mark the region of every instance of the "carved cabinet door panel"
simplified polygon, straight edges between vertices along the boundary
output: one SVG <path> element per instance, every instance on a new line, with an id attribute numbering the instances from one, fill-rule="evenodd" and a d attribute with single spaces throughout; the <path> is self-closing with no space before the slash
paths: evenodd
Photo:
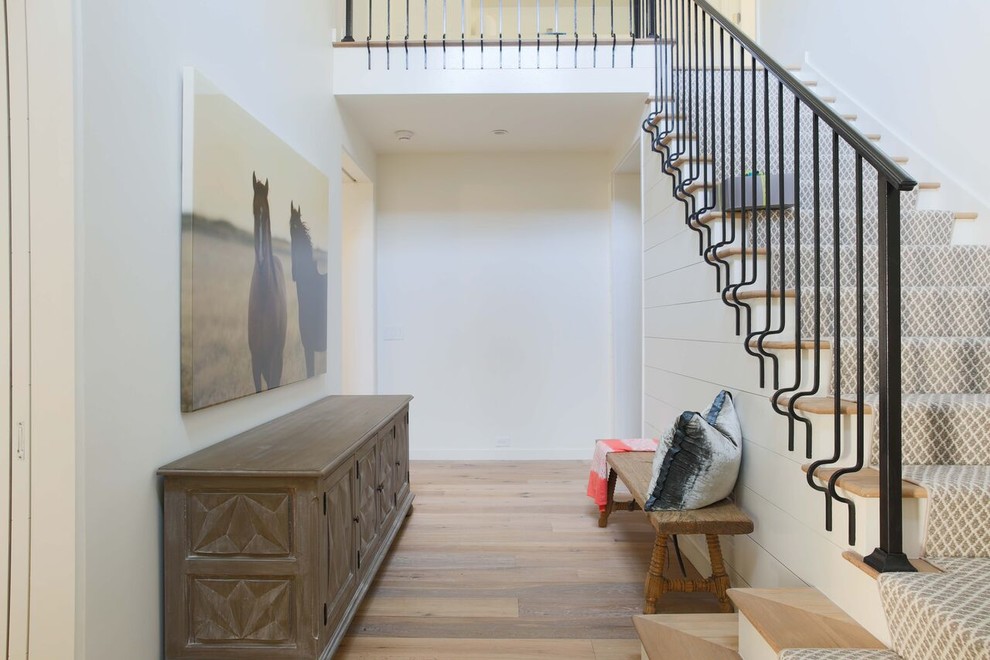
<path id="1" fill-rule="evenodd" d="M 354 538 L 356 526 L 354 522 L 352 490 L 352 471 L 349 466 L 334 473 L 324 484 L 323 506 L 325 539 L 321 545 L 325 550 L 321 561 L 323 621 L 324 627 L 336 625 L 341 610 L 347 606 L 356 586 L 356 558 Z"/>
<path id="2" fill-rule="evenodd" d="M 396 500 L 395 494 L 396 492 L 394 475 L 396 474 L 395 466 L 396 458 L 396 430 L 394 424 L 384 430 L 379 436 L 379 462 L 378 477 L 379 481 L 378 492 L 380 520 L 384 521 L 391 513 L 395 506 Z"/>
<path id="3" fill-rule="evenodd" d="M 357 456 L 355 467 L 356 500 L 355 515 L 358 538 L 358 569 L 362 567 L 362 558 L 368 559 L 377 539 L 379 526 L 378 493 L 377 465 L 378 459 L 378 446 L 376 442 L 370 442 L 365 450 Z"/>

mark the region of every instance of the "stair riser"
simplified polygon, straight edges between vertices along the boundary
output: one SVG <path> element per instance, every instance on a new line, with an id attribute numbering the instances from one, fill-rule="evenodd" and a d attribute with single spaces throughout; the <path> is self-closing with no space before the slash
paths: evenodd
<path id="1" fill-rule="evenodd" d="M 950 246 L 955 220 L 951 212 L 915 209 L 905 211 L 902 220 L 901 246 Z M 780 241 L 779 229 L 783 224 L 785 249 L 796 245 L 795 213 L 791 210 L 787 210 L 782 224 L 776 211 L 771 212 L 770 237 L 768 241 L 764 210 L 756 212 L 756 231 L 748 213 L 745 230 L 746 244 L 763 247 L 769 244 L 775 251 L 779 249 Z M 741 243 L 743 234 L 742 222 L 726 214 L 724 231 L 722 218 L 717 218 L 709 224 L 715 242 L 732 241 Z M 845 246 L 854 246 L 857 240 L 855 226 L 855 212 L 843 209 L 840 213 L 840 227 L 839 244 Z M 863 236 L 864 247 L 878 245 L 877 212 L 866 212 Z M 814 217 L 809 214 L 803 214 L 800 221 L 802 246 L 814 245 L 815 239 Z M 823 211 L 819 230 L 822 246 L 834 244 L 832 213 Z"/>
<path id="2" fill-rule="evenodd" d="M 922 287 L 937 284 L 947 287 L 990 287 L 990 246 L 907 246 L 902 249 L 902 269 L 901 286 L 906 287 Z M 815 249 L 810 246 L 800 250 L 802 283 L 819 281 L 831 284 L 834 280 L 833 264 L 834 252 L 830 246 L 822 249 L 820 254 L 821 274 L 815 273 Z M 840 249 L 840 286 L 852 286 L 856 284 L 855 250 L 852 246 Z M 878 248 L 874 245 L 865 247 L 863 253 L 865 286 L 876 287 L 878 283 Z M 785 288 L 794 287 L 796 282 L 796 251 L 790 247 L 785 254 Z M 771 261 L 771 282 L 780 283 L 780 258 L 775 253 Z M 765 268 L 765 256 L 761 265 Z"/>
<path id="3" fill-rule="evenodd" d="M 940 392 L 945 393 L 990 393 L 990 342 L 966 339 L 960 340 L 933 339 L 929 340 L 907 340 L 902 347 L 902 393 Z M 841 355 L 840 390 L 849 391 L 850 385 L 856 382 L 858 362 L 855 347 L 855 338 L 849 338 L 843 345 Z M 879 391 L 879 371 L 878 346 L 875 338 L 871 338 L 866 347 L 863 365 L 866 390 L 872 392 Z"/>
<path id="4" fill-rule="evenodd" d="M 990 287 L 990 246 L 905 246 L 902 250 L 902 287 L 925 287 L 937 283 L 946 287 Z M 746 271 L 751 274 L 755 268 L 762 286 L 769 258 L 772 287 L 785 289 L 797 287 L 796 251 L 789 245 L 785 250 L 785 274 L 781 280 L 779 249 L 772 249 L 755 255 L 751 249 L 746 252 Z M 815 272 L 815 249 L 809 245 L 801 250 L 801 283 L 806 287 L 809 283 L 824 282 L 828 288 L 834 285 L 833 264 L 834 252 L 830 246 L 823 248 L 819 254 L 821 274 Z M 855 249 L 850 245 L 840 249 L 840 286 L 848 287 L 856 285 Z M 876 246 L 864 247 L 864 287 L 875 289 L 878 285 L 878 250 Z M 741 253 L 721 258 L 730 264 L 734 282 L 740 281 L 743 260 Z"/>
<path id="5" fill-rule="evenodd" d="M 906 394 L 932 392 L 955 393 L 990 393 L 990 348 L 985 344 L 957 350 L 942 345 L 929 347 L 909 343 L 902 347 L 902 392 Z M 857 349 L 854 337 L 843 338 L 841 354 L 842 368 L 839 381 L 835 379 L 834 351 L 824 348 L 820 353 L 817 386 L 818 396 L 835 393 L 837 382 L 841 392 L 854 391 L 857 383 Z M 879 349 L 875 338 L 870 338 L 864 348 L 864 384 L 866 393 L 879 392 Z M 776 349 L 769 352 L 777 356 L 781 382 L 788 386 L 794 382 L 796 354 L 795 349 Z M 801 349 L 801 387 L 807 392 L 816 388 L 814 350 Z M 830 338 L 823 338 L 824 342 L 834 344 Z M 780 335 L 769 339 L 782 339 Z"/>
<path id="6" fill-rule="evenodd" d="M 951 464 L 967 465 L 990 464 L 990 448 L 985 441 L 984 431 L 990 417 L 990 406 L 975 403 L 967 404 L 948 399 L 948 394 L 943 398 L 937 398 L 932 404 L 908 400 L 904 402 L 902 413 L 902 439 L 904 463 L 918 465 Z M 791 387 L 795 380 L 797 358 L 793 350 L 772 351 L 778 357 L 780 387 Z M 834 352 L 824 350 L 821 355 L 821 376 L 817 396 L 829 396 L 834 392 L 833 365 Z M 815 446 L 815 456 L 831 447 L 832 429 L 832 415 L 812 415 L 814 419 L 814 438 L 824 438 L 825 450 Z M 810 392 L 814 389 L 813 370 L 814 366 L 813 351 L 803 350 L 800 358 L 802 374 L 800 392 Z M 865 418 L 870 456 L 878 455 L 879 429 L 874 427 L 874 415 L 868 414 Z M 908 353 L 902 365 L 905 382 L 923 380 L 924 367 L 915 366 Z M 853 399 L 856 388 L 854 375 L 845 372 L 842 377 L 843 398 Z M 854 415 L 843 415 L 843 435 L 848 440 L 855 437 Z M 876 407 L 878 399 L 876 385 L 867 380 L 865 404 Z M 867 364 L 876 364 L 875 347 L 866 353 Z M 843 354 L 855 355 L 855 345 L 843 343 Z M 772 386 L 771 364 L 767 360 L 767 388 Z M 868 373 L 876 374 L 875 367 L 867 366 Z M 911 395 L 911 391 L 905 388 L 904 395 Z M 758 368 L 757 358 L 753 358 L 754 365 Z"/>
<path id="7" fill-rule="evenodd" d="M 903 337 L 946 337 L 950 338 L 979 337 L 990 335 L 990 289 L 904 289 L 902 293 L 901 331 Z M 822 293 L 820 304 L 820 318 L 816 334 L 815 313 L 816 302 L 814 289 L 808 288 L 801 292 L 801 337 L 805 339 L 834 336 L 853 337 L 859 334 L 857 294 L 855 288 L 844 288 L 840 294 L 839 327 L 836 333 L 832 290 Z M 865 337 L 879 337 L 879 292 L 875 289 L 866 288 L 863 297 L 864 314 L 862 332 Z M 796 336 L 792 322 L 796 319 L 798 301 L 793 298 L 785 298 L 783 313 L 779 297 L 771 297 L 774 324 L 778 324 L 782 313 L 787 322 L 784 336 L 790 339 Z M 765 324 L 765 301 L 763 280 L 758 277 L 756 283 L 742 288 L 741 291 L 760 291 L 760 298 L 743 299 L 740 304 L 753 310 L 752 323 L 755 328 Z M 731 292 L 725 295 L 732 302 Z"/>
<path id="8" fill-rule="evenodd" d="M 990 289 L 934 289 L 903 289 L 901 293 L 901 330 L 903 336 L 926 337 L 976 337 L 990 335 Z M 853 336 L 859 333 L 857 315 L 858 297 L 855 289 L 843 289 L 840 295 L 839 313 L 840 317 L 839 332 L 842 336 Z M 863 335 L 868 336 L 879 336 L 879 293 L 876 289 L 866 288 L 863 295 Z M 813 289 L 802 290 L 802 334 L 813 337 L 815 328 L 813 313 L 815 302 Z M 830 291 L 821 296 L 821 332 L 834 335 L 833 297 Z"/>

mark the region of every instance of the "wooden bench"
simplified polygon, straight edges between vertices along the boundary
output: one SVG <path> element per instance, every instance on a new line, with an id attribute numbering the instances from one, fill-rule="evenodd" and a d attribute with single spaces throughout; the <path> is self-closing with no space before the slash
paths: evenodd
<path id="1" fill-rule="evenodd" d="M 695 510 L 659 511 L 644 512 L 657 533 L 646 580 L 644 614 L 655 614 L 657 599 L 665 592 L 682 592 L 705 591 L 715 594 L 723 612 L 733 612 L 732 605 L 726 593 L 730 585 L 722 557 L 719 535 L 750 534 L 754 528 L 752 520 L 734 503 L 727 499 L 704 508 Z M 618 505 L 631 510 L 645 509 L 646 495 L 652 475 L 653 452 L 608 453 L 607 460 L 609 468 L 606 510 L 601 515 L 599 526 L 606 527 L 608 517 Z M 706 537 L 712 571 L 710 577 L 699 579 L 669 579 L 662 574 L 666 563 L 669 537 L 679 534 L 702 534 Z M 634 498 L 633 502 L 615 503 L 614 494 L 617 479 L 622 481 Z"/>

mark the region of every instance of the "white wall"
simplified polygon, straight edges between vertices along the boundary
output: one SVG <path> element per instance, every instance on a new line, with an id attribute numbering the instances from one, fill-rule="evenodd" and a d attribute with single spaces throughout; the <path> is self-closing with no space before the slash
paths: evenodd
<path id="1" fill-rule="evenodd" d="M 613 377 L 613 435 L 622 438 L 640 437 L 642 432 L 642 219 L 640 174 L 614 174 L 612 181 L 612 208 L 610 245 Z M 633 156 L 638 159 L 638 148 Z"/>
<path id="2" fill-rule="evenodd" d="M 610 158 L 599 154 L 421 155 L 384 156 L 378 160 L 378 189 L 379 387 L 383 393 L 406 392 L 415 396 L 411 451 L 418 458 L 588 458 L 595 438 L 610 435 L 609 292 L 609 203 Z M 496 438 L 507 438 L 511 446 L 496 448 Z"/>
<path id="3" fill-rule="evenodd" d="M 141 660 L 161 657 L 161 505 L 155 473 L 158 466 L 340 389 L 340 273 L 331 271 L 328 375 L 188 415 L 179 413 L 179 339 L 181 66 L 194 65 L 245 108 L 329 176 L 331 183 L 330 246 L 340 246 L 340 156 L 343 131 L 333 102 L 330 39 L 334 6 L 322 0 L 277 3 L 266 0 L 179 0 L 167 3 L 96 1 L 76 2 L 79 124 L 80 241 L 76 274 L 81 312 L 78 336 L 82 483 L 77 492 L 85 534 L 78 581 L 79 609 L 86 615 L 79 642 L 87 658 Z M 367 171 L 374 165 L 361 144 L 347 146 Z M 340 263 L 332 251 L 329 263 Z"/>
<path id="4" fill-rule="evenodd" d="M 990 207 L 985 178 L 990 168 L 990 134 L 986 130 L 985 110 L 990 97 L 985 81 L 984 64 L 990 57 L 990 44 L 985 37 L 990 20 L 990 3 L 970 1 L 932 4 L 923 0 L 876 0 L 870 3 L 853 0 L 761 0 L 759 33 L 762 46 L 774 57 L 787 64 L 807 61 L 835 86 L 835 90 L 878 120 L 888 135 L 892 134 L 985 207 Z M 987 218 L 981 218 L 983 240 L 990 235 Z M 974 208 L 954 208 L 961 211 L 982 210 Z M 913 157 L 908 171 L 917 166 Z"/>

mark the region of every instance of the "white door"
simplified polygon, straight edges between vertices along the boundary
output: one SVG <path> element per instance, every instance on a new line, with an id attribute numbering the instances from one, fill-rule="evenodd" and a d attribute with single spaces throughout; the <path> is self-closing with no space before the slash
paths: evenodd
<path id="1" fill-rule="evenodd" d="M 30 241 L 28 195 L 27 64 L 25 0 L 1 0 L 4 11 L 0 18 L 0 120 L 0 221 L 4 228 L 0 288 L 0 305 L 10 313 L 3 315 L 0 361 L 5 394 L 2 414 L 8 443 L 0 452 L 0 602 L 0 631 L 5 658 L 21 660 L 28 656 L 30 553 L 30 372 L 31 368 L 30 261 Z"/>

